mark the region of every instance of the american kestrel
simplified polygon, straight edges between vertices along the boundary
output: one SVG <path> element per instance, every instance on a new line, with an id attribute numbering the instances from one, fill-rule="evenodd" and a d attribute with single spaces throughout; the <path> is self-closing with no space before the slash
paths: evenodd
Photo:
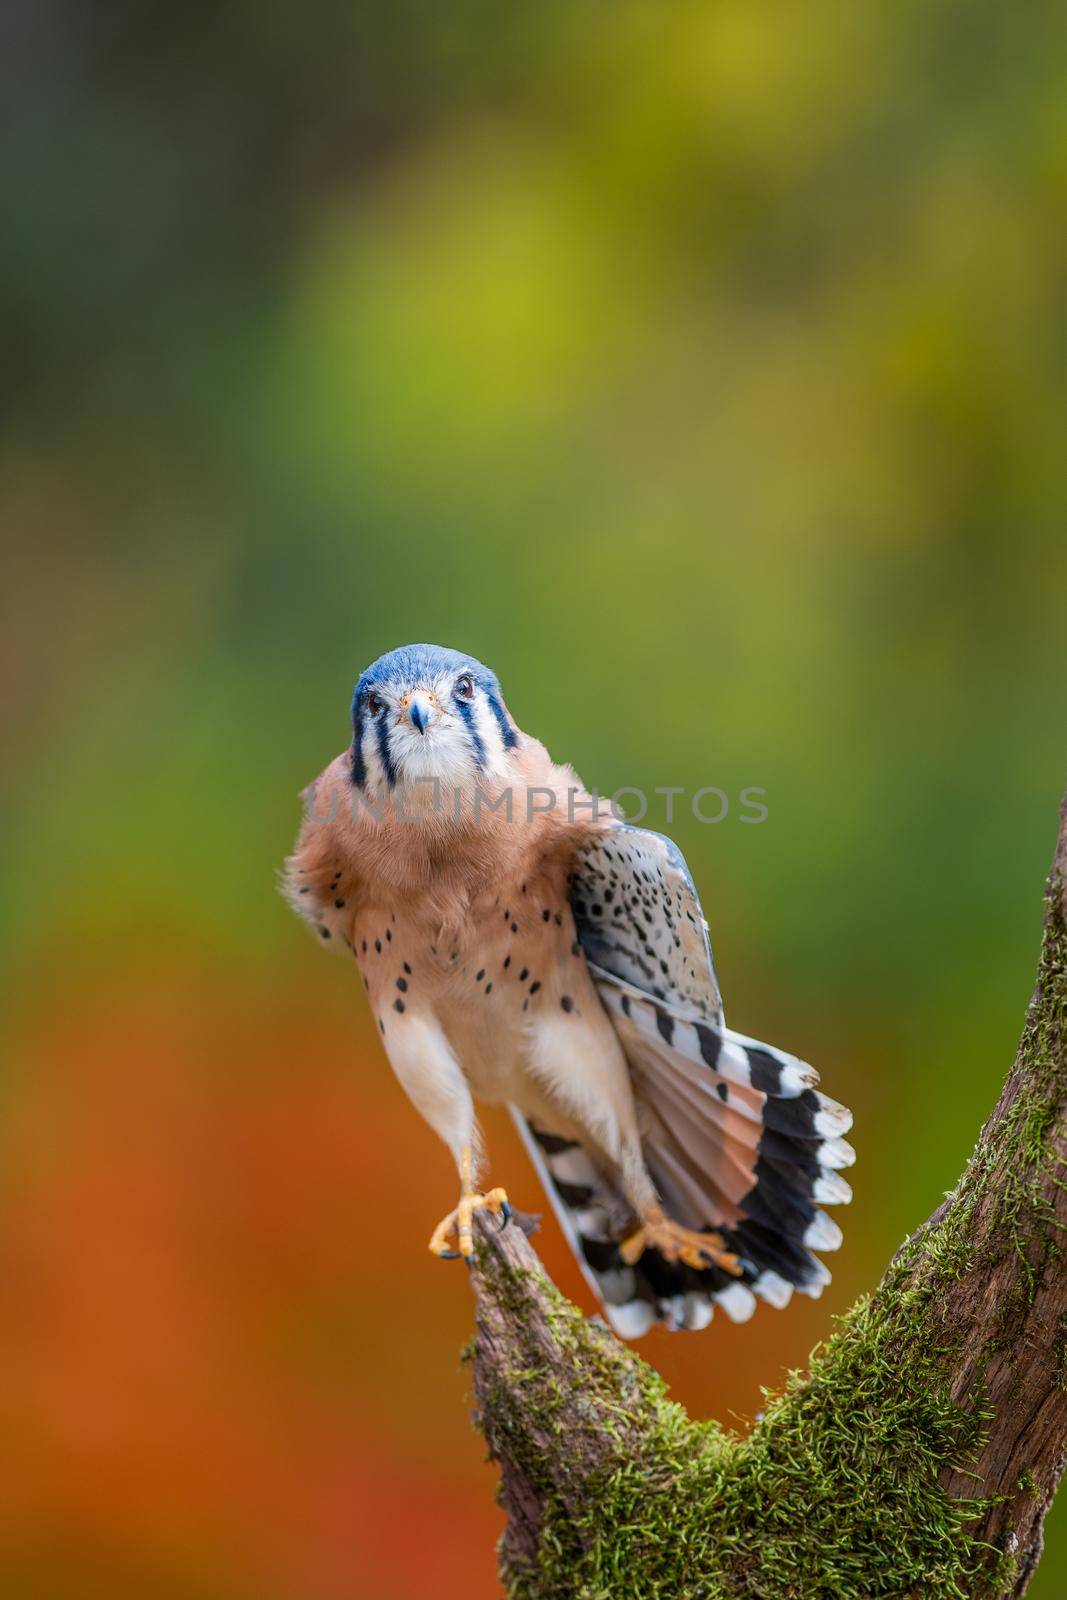
<path id="1" fill-rule="evenodd" d="M 705 1327 L 716 1303 L 736 1322 L 748 1319 L 758 1299 L 783 1307 L 795 1289 L 817 1296 L 830 1276 L 814 1252 L 837 1249 L 841 1231 L 820 1207 L 851 1199 L 840 1170 L 852 1163 L 849 1111 L 816 1091 L 816 1073 L 799 1059 L 726 1028 L 706 927 L 691 875 L 675 843 L 619 819 L 510 717 L 493 671 L 455 650 L 417 643 L 385 654 L 360 676 L 351 705 L 353 741 L 305 791 L 305 818 L 284 875 L 284 892 L 323 942 L 355 957 L 390 1062 L 409 1098 L 450 1148 L 459 1170 L 460 1200 L 433 1232 L 429 1248 L 440 1256 L 470 1255 L 472 1211 L 483 1206 L 508 1218 L 506 1192 L 476 1187 L 482 1158 L 474 1101 L 508 1105 L 567 1236 L 615 1331 L 635 1338 L 659 1320 L 677 1329 Z"/>

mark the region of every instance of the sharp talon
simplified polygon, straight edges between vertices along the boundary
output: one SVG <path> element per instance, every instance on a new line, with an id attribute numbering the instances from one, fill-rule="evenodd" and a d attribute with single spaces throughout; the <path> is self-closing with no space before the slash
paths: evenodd
<path id="1" fill-rule="evenodd" d="M 444 1218 L 431 1236 L 430 1249 L 439 1259 L 450 1260 L 461 1258 L 470 1259 L 474 1252 L 471 1224 L 474 1212 L 483 1209 L 501 1213 L 501 1228 L 510 1219 L 512 1212 L 503 1189 L 497 1188 L 486 1194 L 475 1194 L 464 1190 L 457 1207 Z M 455 1240 L 459 1248 L 445 1248 L 449 1240 Z"/>
<path id="2" fill-rule="evenodd" d="M 512 1214 L 512 1208 L 505 1199 L 501 1204 L 500 1209 L 500 1222 L 498 1231 L 502 1231 L 510 1219 Z"/>
<path id="3" fill-rule="evenodd" d="M 699 1231 L 682 1226 L 663 1214 L 659 1207 L 650 1207 L 643 1215 L 642 1225 L 618 1246 L 620 1258 L 627 1265 L 633 1265 L 647 1248 L 656 1251 L 668 1262 L 680 1262 L 698 1271 L 717 1269 L 739 1277 L 744 1270 L 737 1255 L 727 1249 L 725 1240 L 720 1232 L 710 1229 Z"/>

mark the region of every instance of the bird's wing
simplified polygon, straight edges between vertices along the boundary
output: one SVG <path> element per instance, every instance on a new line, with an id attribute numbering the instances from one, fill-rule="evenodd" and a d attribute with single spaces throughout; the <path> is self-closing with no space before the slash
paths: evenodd
<path id="1" fill-rule="evenodd" d="M 351 790 L 344 770 L 345 756 L 340 756 L 303 791 L 304 815 L 294 848 L 279 876 L 280 892 L 330 949 L 351 950 L 350 932 L 354 903 L 359 890 L 359 874 L 356 865 L 360 815 L 347 799 Z"/>
<path id="2" fill-rule="evenodd" d="M 795 1289 L 818 1296 L 830 1275 L 813 1251 L 837 1249 L 841 1232 L 820 1207 L 847 1202 L 852 1193 L 839 1172 L 855 1158 L 844 1138 L 852 1115 L 816 1090 L 817 1074 L 797 1057 L 726 1029 L 707 934 L 691 875 L 676 845 L 657 834 L 621 825 L 584 849 L 573 874 L 572 907 L 594 981 L 626 1055 L 640 1120 L 645 1161 L 669 1215 L 690 1228 L 719 1231 L 744 1263 L 741 1281 L 713 1268 L 696 1271 L 646 1251 L 636 1267 L 635 1298 L 645 1309 L 607 1307 L 620 1332 L 641 1331 L 653 1319 L 675 1326 L 701 1326 L 697 1302 L 718 1303 L 736 1321 L 750 1316 L 758 1298 L 783 1306 Z M 609 1275 L 617 1264 L 601 1249 L 595 1265 Z"/>
<path id="3" fill-rule="evenodd" d="M 580 851 L 572 875 L 571 903 L 578 934 L 590 963 L 604 972 L 686 1012 L 708 1021 L 722 1019 L 722 1006 L 707 929 L 692 877 L 679 847 L 663 835 L 632 826 L 617 825 L 600 834 Z"/>

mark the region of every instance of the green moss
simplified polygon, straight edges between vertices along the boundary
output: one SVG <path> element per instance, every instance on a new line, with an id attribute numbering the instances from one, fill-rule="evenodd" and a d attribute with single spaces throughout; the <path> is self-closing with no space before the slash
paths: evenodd
<path id="1" fill-rule="evenodd" d="M 965 1412 L 944 1400 L 942 1359 L 909 1336 L 907 1295 L 891 1307 L 871 1301 L 858 1305 L 814 1357 L 807 1377 L 794 1376 L 747 1440 L 727 1433 L 714 1424 L 693 1424 L 669 1398 L 659 1377 L 564 1305 L 554 1312 L 557 1335 L 566 1342 L 579 1388 L 599 1397 L 605 1383 L 617 1388 L 621 1364 L 630 1383 L 617 1443 L 577 1485 L 547 1468 L 542 1449 L 520 1459 L 547 1509 L 537 1564 L 511 1578 L 513 1600 L 674 1600 L 678 1597 L 802 1597 L 807 1600 L 905 1596 L 918 1587 L 931 1600 L 965 1595 L 976 1570 L 997 1578 L 999 1556 L 967 1535 L 963 1524 L 981 1509 L 979 1501 L 948 1501 L 936 1481 L 946 1462 L 966 1462 L 979 1441 L 984 1418 L 979 1402 Z M 572 1419 L 555 1374 L 543 1394 L 530 1395 L 538 1373 L 515 1375 L 542 1416 Z M 634 1427 L 641 1433 L 639 1465 L 632 1447 Z M 492 1405 L 509 1407 L 505 1392 Z"/>
<path id="2" fill-rule="evenodd" d="M 535 1560 L 505 1573 L 513 1600 L 898 1600 L 916 1593 L 930 1600 L 1003 1593 L 1012 1583 L 1012 1562 L 971 1532 L 987 1500 L 951 1499 L 938 1484 L 947 1467 L 965 1471 L 976 1457 L 988 1416 L 980 1389 L 959 1406 L 949 1399 L 954 1350 L 938 1311 L 955 1281 L 1011 1249 L 1019 1255 L 1017 1298 L 1027 1299 L 1048 1256 L 1061 1248 L 1045 1196 L 1052 1171 L 1050 1138 L 1063 1097 L 1065 938 L 1058 884 L 1050 903 L 1038 989 L 1009 1086 L 1015 1093 L 992 1141 L 980 1144 L 956 1193 L 935 1219 L 903 1248 L 875 1296 L 857 1304 L 813 1356 L 807 1375 L 794 1374 L 747 1438 L 689 1420 L 653 1371 L 549 1287 L 539 1308 L 564 1359 L 549 1371 L 530 1365 L 502 1374 L 493 1393 L 483 1397 L 483 1423 L 491 1442 L 529 1481 L 545 1513 Z M 529 1312 L 529 1283 L 500 1281 L 493 1288 L 514 1295 L 518 1315 Z M 1024 1472 L 1017 1492 L 1033 1489 Z"/>
<path id="3" fill-rule="evenodd" d="M 1011 1238 L 1022 1265 L 1025 1292 L 1031 1296 L 1036 1275 L 1046 1258 L 1061 1248 L 1048 1190 L 1063 1185 L 1063 1164 L 1056 1159 L 1050 1143 L 1063 1105 L 1067 1027 L 1067 927 L 1063 911 L 1063 886 L 1058 877 L 1051 881 L 1046 902 L 1045 934 L 1035 993 L 1007 1088 L 1015 1091 L 998 1125 L 996 1138 L 978 1146 L 961 1183 L 953 1224 L 958 1236 L 974 1231 L 978 1247 L 996 1248 L 1005 1235 Z M 981 1229 L 971 1229 L 975 1206 L 986 1201 Z"/>

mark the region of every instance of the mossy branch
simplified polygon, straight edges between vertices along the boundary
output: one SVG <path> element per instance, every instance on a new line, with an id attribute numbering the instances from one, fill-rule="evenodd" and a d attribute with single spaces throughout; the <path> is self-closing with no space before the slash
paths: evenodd
<path id="1" fill-rule="evenodd" d="M 596 1321 L 588 1320 L 549 1283 L 521 1229 L 503 1230 L 481 1213 L 473 1273 L 478 1325 L 471 1356 L 478 1419 L 501 1470 L 501 1500 L 509 1520 L 501 1545 L 501 1574 L 514 1600 L 716 1600 L 720 1598 L 830 1600 L 1021 1595 L 1041 1553 L 1042 1525 L 1067 1455 L 1067 1278 L 1060 1249 L 1067 1223 L 1065 1006 L 1067 942 L 1067 800 L 1046 899 L 1041 965 L 1016 1060 L 956 1190 L 898 1253 L 873 1295 L 854 1306 L 812 1358 L 808 1374 L 794 1376 L 746 1438 L 688 1418 L 651 1369 Z"/>

